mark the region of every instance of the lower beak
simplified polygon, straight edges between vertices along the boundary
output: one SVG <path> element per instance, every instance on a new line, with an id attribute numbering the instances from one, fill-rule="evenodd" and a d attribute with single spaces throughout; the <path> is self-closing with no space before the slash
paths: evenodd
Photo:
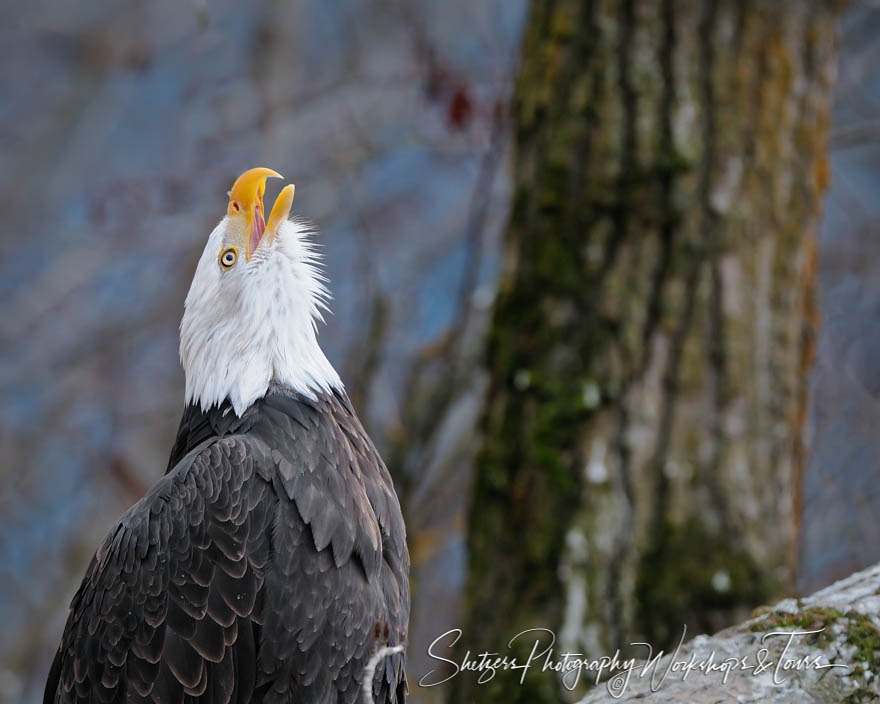
<path id="1" fill-rule="evenodd" d="M 275 239 L 282 224 L 288 220 L 294 197 L 295 187 L 293 184 L 287 184 L 281 191 L 276 199 L 265 227 L 265 235 L 261 236 L 270 244 Z"/>
<path id="2" fill-rule="evenodd" d="M 247 259 L 250 259 L 253 254 L 264 242 L 268 245 L 272 243 L 277 235 L 282 224 L 288 219 L 292 205 L 295 189 L 294 184 L 289 184 L 282 189 L 276 199 L 269 216 L 268 221 L 264 223 L 263 216 L 263 204 L 261 198 L 256 201 L 253 208 L 253 217 L 248 243 Z"/>

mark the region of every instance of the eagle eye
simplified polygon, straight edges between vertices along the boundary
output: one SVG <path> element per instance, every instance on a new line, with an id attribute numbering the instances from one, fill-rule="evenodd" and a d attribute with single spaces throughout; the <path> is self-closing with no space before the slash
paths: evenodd
<path id="1" fill-rule="evenodd" d="M 236 248 L 232 247 L 222 250 L 220 257 L 220 264 L 223 269 L 228 269 L 235 265 L 238 256 Z"/>

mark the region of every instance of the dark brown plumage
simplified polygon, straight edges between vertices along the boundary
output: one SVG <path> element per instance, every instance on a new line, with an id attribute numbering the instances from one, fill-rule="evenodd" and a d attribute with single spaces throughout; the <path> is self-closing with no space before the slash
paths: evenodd
<path id="1" fill-rule="evenodd" d="M 131 702 L 228 704 L 234 702 L 352 703 L 357 700 L 364 666 L 379 646 L 405 644 L 409 609 L 408 558 L 403 521 L 390 476 L 343 393 L 326 394 L 315 400 L 276 387 L 238 418 L 227 403 L 206 413 L 189 406 L 184 413 L 167 473 L 139 502 L 126 512 L 98 550 L 75 597 L 46 688 L 44 703 Z M 403 653 L 390 656 L 377 669 L 372 688 L 376 702 L 403 702 L 406 692 Z"/>

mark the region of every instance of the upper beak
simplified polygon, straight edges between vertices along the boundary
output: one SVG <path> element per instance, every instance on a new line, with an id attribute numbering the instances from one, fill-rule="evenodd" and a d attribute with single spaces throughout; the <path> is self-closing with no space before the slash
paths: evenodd
<path id="1" fill-rule="evenodd" d="M 283 178 L 280 174 L 268 168 L 258 167 L 249 170 L 240 175 L 230 191 L 227 212 L 229 216 L 243 216 L 245 220 L 247 249 L 246 256 L 248 261 L 264 239 L 271 243 L 276 235 L 281 224 L 287 220 L 293 201 L 294 187 L 291 183 L 283 189 L 275 201 L 267 224 L 264 220 L 263 198 L 267 177 Z"/>

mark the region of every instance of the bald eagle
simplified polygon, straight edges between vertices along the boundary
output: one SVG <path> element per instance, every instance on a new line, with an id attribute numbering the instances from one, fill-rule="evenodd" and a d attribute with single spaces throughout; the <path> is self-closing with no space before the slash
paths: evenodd
<path id="1" fill-rule="evenodd" d="M 406 691 L 404 655 L 409 610 L 408 557 L 403 519 L 389 473 L 354 412 L 339 377 L 317 343 L 316 325 L 329 298 L 307 227 L 288 219 L 295 187 L 285 186 L 264 222 L 263 197 L 266 179 L 280 174 L 259 167 L 241 174 L 230 191 L 226 215 L 209 236 L 187 296 L 180 332 L 180 354 L 186 377 L 185 408 L 166 474 L 120 518 L 96 552 L 75 595 L 45 690 L 45 704 L 151 702 L 155 704 L 277 702 L 303 704 L 357 701 L 361 689 L 376 702 L 403 702 Z M 376 652 L 391 654 L 376 666 Z"/>

